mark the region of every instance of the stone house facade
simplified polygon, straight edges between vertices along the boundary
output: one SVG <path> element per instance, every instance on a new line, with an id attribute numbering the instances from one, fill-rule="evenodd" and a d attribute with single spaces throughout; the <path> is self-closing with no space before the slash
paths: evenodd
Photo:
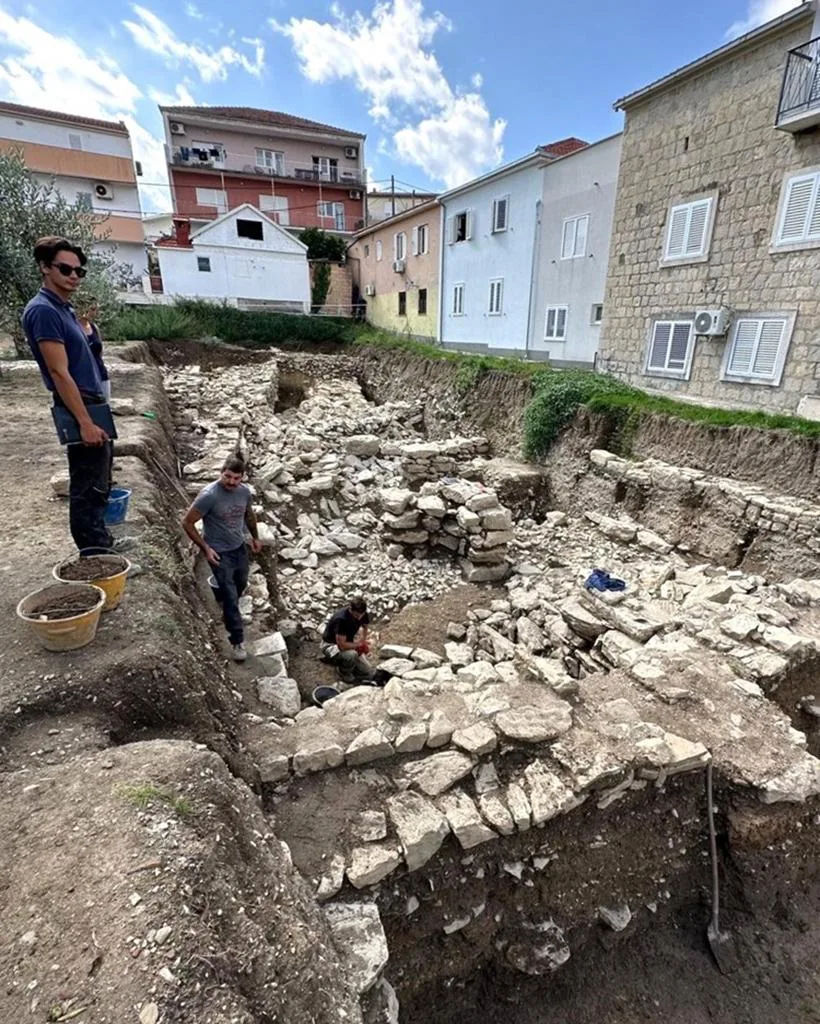
<path id="1" fill-rule="evenodd" d="M 717 405 L 788 412 L 820 418 L 820 90 L 815 2 L 810 2 L 615 103 L 625 120 L 598 366 L 646 390 Z M 711 333 L 702 318 L 695 327 L 696 311 L 718 311 Z M 813 84 L 794 83 L 795 68 L 802 74 L 808 60 Z M 799 94 L 796 115 L 784 106 L 796 87 Z"/>

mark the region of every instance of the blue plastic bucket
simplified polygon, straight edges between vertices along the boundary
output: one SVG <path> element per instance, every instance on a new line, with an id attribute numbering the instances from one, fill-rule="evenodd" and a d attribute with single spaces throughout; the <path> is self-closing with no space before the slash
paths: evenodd
<path id="1" fill-rule="evenodd" d="M 113 525 L 121 523 L 125 520 L 127 513 L 129 500 L 132 492 L 131 489 L 123 488 L 113 488 L 110 492 L 104 518 L 106 524 Z"/>

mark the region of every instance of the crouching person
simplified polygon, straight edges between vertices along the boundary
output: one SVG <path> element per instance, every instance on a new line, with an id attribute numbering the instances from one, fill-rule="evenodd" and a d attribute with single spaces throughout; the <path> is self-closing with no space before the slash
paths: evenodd
<path id="1" fill-rule="evenodd" d="M 233 651 L 233 660 L 240 662 L 246 659 L 243 622 L 239 608 L 239 600 L 247 585 L 249 573 L 249 559 L 245 539 L 245 528 L 250 535 L 250 547 L 257 554 L 261 549 L 250 489 L 243 481 L 245 470 L 244 460 L 239 453 L 226 459 L 219 479 L 203 488 L 183 517 L 183 527 L 188 537 L 201 549 L 210 565 L 218 586 L 217 597 L 221 604 L 223 619 Z M 202 537 L 196 529 L 195 524 L 202 519 L 203 525 Z"/>
<path id="2" fill-rule="evenodd" d="M 332 615 L 323 632 L 321 647 L 322 660 L 335 666 L 342 681 L 349 685 L 373 681 L 374 673 L 365 656 L 371 650 L 367 639 L 369 622 L 366 604 L 362 597 L 354 597 L 346 608 L 340 609 Z"/>

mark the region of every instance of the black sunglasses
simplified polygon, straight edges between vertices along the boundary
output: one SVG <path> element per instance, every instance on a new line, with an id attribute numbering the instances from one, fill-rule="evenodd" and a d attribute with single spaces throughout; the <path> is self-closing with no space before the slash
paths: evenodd
<path id="1" fill-rule="evenodd" d="M 87 273 L 86 268 L 79 266 L 70 265 L 66 263 L 61 262 L 50 264 L 54 267 L 65 277 L 69 277 L 72 273 L 76 273 L 77 277 L 81 279 L 85 277 Z"/>

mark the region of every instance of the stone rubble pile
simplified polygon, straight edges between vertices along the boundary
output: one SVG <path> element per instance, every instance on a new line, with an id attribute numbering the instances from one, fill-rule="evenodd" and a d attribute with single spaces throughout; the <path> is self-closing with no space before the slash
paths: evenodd
<path id="1" fill-rule="evenodd" d="M 439 441 L 410 441 L 386 447 L 385 452 L 397 455 L 400 460 L 402 476 L 409 486 L 414 486 L 423 481 L 437 481 L 446 476 L 456 476 L 463 475 L 465 469 L 478 457 L 485 457 L 489 451 L 489 443 L 485 437 L 454 437 Z"/>
<path id="2" fill-rule="evenodd" d="M 501 580 L 508 574 L 507 547 L 514 537 L 511 511 L 502 507 L 495 492 L 478 483 L 451 477 L 435 482 L 424 483 L 417 494 L 404 488 L 385 488 L 379 492 L 383 536 L 390 544 L 394 555 L 406 550 L 419 559 L 436 550 L 459 556 L 465 579 L 469 582 L 485 582 Z"/>

